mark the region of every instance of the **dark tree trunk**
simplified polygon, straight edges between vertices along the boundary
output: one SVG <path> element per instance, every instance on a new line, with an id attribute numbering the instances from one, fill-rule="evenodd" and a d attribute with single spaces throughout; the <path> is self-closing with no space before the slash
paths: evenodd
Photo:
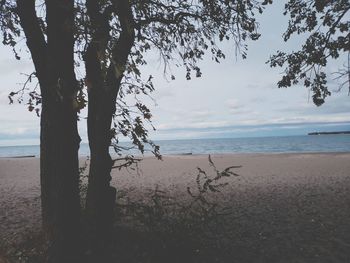
<path id="1" fill-rule="evenodd" d="M 112 118 L 115 108 L 115 94 L 110 94 L 102 86 L 97 89 L 90 89 L 89 94 L 88 125 L 88 132 L 91 157 L 86 205 L 89 227 L 94 253 L 98 260 L 102 255 L 107 256 L 106 249 L 110 240 L 112 232 L 113 214 L 116 196 L 116 189 L 110 186 L 112 161 L 109 151 L 111 136 L 110 130 Z"/>
<path id="2" fill-rule="evenodd" d="M 88 89 L 88 118 L 87 122 L 90 153 L 90 165 L 88 187 L 86 204 L 87 226 L 89 246 L 89 250 L 91 251 L 90 262 L 108 261 L 107 256 L 109 254 L 106 249 L 110 239 L 113 217 L 113 208 L 115 201 L 116 192 L 115 188 L 110 187 L 110 174 L 112 163 L 109 153 L 110 137 L 110 129 L 112 117 L 115 108 L 115 96 L 113 91 L 104 86 L 104 79 L 102 69 L 102 64 L 99 58 L 99 53 L 103 52 L 108 40 L 109 28 L 108 18 L 101 15 L 99 11 L 100 7 L 98 1 L 92 0 L 87 0 L 88 13 L 95 32 L 85 55 L 86 75 L 86 82 Z"/>
<path id="3" fill-rule="evenodd" d="M 73 35 L 74 21 L 74 0 L 46 0 L 47 27 L 48 67 L 53 74 L 49 74 L 54 78 L 49 79 L 49 86 L 43 95 L 43 113 L 41 121 L 41 152 L 43 157 L 41 164 L 41 176 L 44 225 L 51 241 L 49 248 L 49 263 L 64 262 L 77 262 L 80 254 L 80 207 L 79 184 L 79 167 L 78 152 L 80 140 L 77 128 L 77 111 L 75 104 L 78 87 L 74 69 L 74 39 Z"/>
<path id="4" fill-rule="evenodd" d="M 111 143 L 111 125 L 116 108 L 116 101 L 125 69 L 128 57 L 134 42 L 134 34 L 132 14 L 130 5 L 127 0 L 115 1 L 118 17 L 122 26 L 122 30 L 118 42 L 114 44 L 113 53 L 113 59 L 105 77 L 101 69 L 102 65 L 99 57 L 99 53 L 103 53 L 109 35 L 108 17 L 108 13 L 99 13 L 98 6 L 94 0 L 88 0 L 87 3 L 89 16 L 95 29 L 94 38 L 89 47 L 85 56 L 88 93 L 88 134 L 91 157 L 88 188 L 86 204 L 86 209 L 89 227 L 92 250 L 96 261 L 102 256 L 106 254 L 104 248 L 106 248 L 111 237 L 113 221 L 113 213 L 116 196 L 116 189 L 110 185 L 111 177 L 110 173 L 112 168 L 113 162 L 109 153 L 109 147 Z"/>
<path id="5" fill-rule="evenodd" d="M 40 174 L 43 226 L 48 242 L 48 263 L 68 263 L 79 262 L 80 226 L 79 172 L 78 152 L 80 140 L 77 128 L 77 111 L 74 105 L 77 89 L 77 83 L 74 71 L 73 46 L 74 48 L 73 27 L 74 20 L 72 0 L 46 0 L 47 43 L 35 13 L 35 0 L 17 0 L 17 10 L 22 28 L 26 36 L 27 45 L 31 53 L 41 90 L 42 102 L 40 148 Z"/>
<path id="6" fill-rule="evenodd" d="M 42 212 L 44 229 L 48 240 L 48 262 L 52 263 L 69 262 L 79 262 L 80 226 L 80 206 L 78 186 L 78 171 L 79 167 L 78 162 L 78 152 L 80 140 L 77 129 L 77 119 L 76 112 L 72 106 L 72 101 L 67 100 L 59 101 L 53 97 L 43 101 L 41 120 L 41 160 L 40 165 Z"/>

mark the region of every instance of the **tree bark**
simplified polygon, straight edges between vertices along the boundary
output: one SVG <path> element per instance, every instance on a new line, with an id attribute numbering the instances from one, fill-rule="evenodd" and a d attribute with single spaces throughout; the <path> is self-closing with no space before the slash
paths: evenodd
<path id="1" fill-rule="evenodd" d="M 46 0 L 47 42 L 46 42 L 36 14 L 34 0 L 17 0 L 17 11 L 21 25 L 26 36 L 27 45 L 31 53 L 41 90 L 42 101 L 40 147 L 40 175 L 43 227 L 48 243 L 48 263 L 62 263 L 79 262 L 80 225 L 79 171 L 78 152 L 80 140 L 77 128 L 77 111 L 74 105 L 77 88 L 77 83 L 74 71 L 73 49 L 74 45 L 73 32 L 73 0 Z"/>
<path id="2" fill-rule="evenodd" d="M 57 97 L 43 98 L 41 121 L 41 143 L 40 152 L 41 160 L 40 164 L 41 176 L 41 192 L 43 223 L 44 228 L 48 241 L 48 262 L 52 263 L 67 262 L 78 262 L 80 251 L 80 204 L 78 187 L 79 179 L 78 151 L 80 140 L 77 129 L 77 119 L 76 112 L 72 106 L 71 101 L 65 99 L 57 101 Z"/>
<path id="3" fill-rule="evenodd" d="M 109 186 L 112 161 L 108 151 L 110 142 L 110 130 L 113 108 L 114 103 L 109 102 L 115 97 L 110 91 L 104 87 L 104 79 L 102 65 L 99 54 L 104 54 L 109 37 L 109 29 L 110 31 L 108 9 L 103 14 L 99 12 L 101 7 L 99 0 L 86 0 L 87 10 L 94 32 L 86 53 L 84 57 L 86 69 L 86 82 L 88 89 L 88 118 L 87 122 L 90 151 L 90 166 L 88 187 L 86 205 L 88 244 L 88 248 L 90 251 L 90 262 L 108 262 L 106 248 L 110 240 L 113 214 L 113 206 L 115 202 L 116 190 Z"/>
<path id="4" fill-rule="evenodd" d="M 106 249 L 111 238 L 113 221 L 113 214 L 116 196 L 116 189 L 110 186 L 112 161 L 109 151 L 111 137 L 110 130 L 112 118 L 115 107 L 115 96 L 106 92 L 100 85 L 99 89 L 92 88 L 89 92 L 88 127 L 88 133 L 91 156 L 87 196 L 86 207 L 90 237 L 93 253 L 98 263 L 101 256 L 107 256 Z"/>
<path id="5" fill-rule="evenodd" d="M 51 241 L 48 262 L 52 263 L 67 262 L 78 262 L 80 252 L 80 207 L 79 184 L 79 165 L 78 154 L 80 139 L 77 128 L 77 111 L 75 107 L 75 101 L 78 88 L 74 70 L 74 39 L 73 35 L 74 21 L 74 0 L 46 0 L 47 40 L 49 62 L 48 67 L 54 74 L 50 80 L 48 90 L 43 99 L 43 113 L 41 123 L 41 153 L 43 157 L 41 168 L 42 174 L 41 178 L 43 199 L 49 202 L 46 206 L 48 215 L 46 228 Z"/>
<path id="6" fill-rule="evenodd" d="M 114 217 L 113 213 L 116 197 L 116 189 L 110 185 L 111 177 L 110 173 L 112 168 L 113 162 L 109 153 L 109 147 L 111 143 L 111 124 L 116 108 L 116 101 L 125 69 L 128 57 L 134 42 L 135 35 L 131 8 L 128 0 L 116 1 L 115 9 L 122 27 L 122 31 L 118 40 L 115 44 L 112 51 L 113 55 L 113 59 L 105 75 L 103 74 L 102 65 L 99 55 L 105 51 L 105 45 L 108 40 L 109 33 L 107 12 L 100 14 L 95 0 L 88 0 L 87 3 L 89 16 L 96 29 L 94 37 L 88 49 L 85 57 L 86 69 L 86 80 L 88 88 L 88 134 L 91 157 L 86 205 L 86 209 L 90 233 L 91 245 L 96 262 L 99 258 L 107 254 L 104 249 L 110 241 Z"/>

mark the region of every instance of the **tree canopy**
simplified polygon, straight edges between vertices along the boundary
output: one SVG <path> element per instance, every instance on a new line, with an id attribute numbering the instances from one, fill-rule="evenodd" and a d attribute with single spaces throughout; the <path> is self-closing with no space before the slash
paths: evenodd
<path id="1" fill-rule="evenodd" d="M 350 93 L 350 36 L 349 32 L 350 28 L 350 2 L 347 0 L 289 0 L 285 5 L 285 10 L 284 15 L 290 15 L 288 27 L 283 36 L 284 41 L 288 41 L 293 35 L 305 34 L 307 37 L 300 49 L 289 53 L 281 51 L 271 57 L 269 61 L 271 67 L 284 67 L 284 73 L 282 78 L 278 83 L 278 87 L 288 87 L 294 84 L 301 83 L 312 91 L 313 102 L 318 106 L 322 105 L 325 101 L 326 97 L 331 95 L 331 91 L 328 84 L 330 78 L 339 80 L 339 90 L 348 85 Z M 345 59 L 343 67 L 334 72 L 329 72 L 326 66 L 333 60 L 342 58 Z"/>

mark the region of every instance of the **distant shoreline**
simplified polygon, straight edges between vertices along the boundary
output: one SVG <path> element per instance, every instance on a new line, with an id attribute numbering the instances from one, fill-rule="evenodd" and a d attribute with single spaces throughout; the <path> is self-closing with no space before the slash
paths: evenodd
<path id="1" fill-rule="evenodd" d="M 350 131 L 340 131 L 336 132 L 313 132 L 307 134 L 309 135 L 342 135 L 349 134 L 350 136 Z"/>
<path id="2" fill-rule="evenodd" d="M 162 157 L 168 159 L 168 158 L 173 159 L 173 158 L 180 159 L 193 159 L 206 157 L 209 155 L 215 158 L 224 158 L 237 157 L 241 158 L 246 157 L 248 158 L 253 157 L 276 157 L 281 156 L 279 157 L 308 156 L 323 156 L 327 155 L 331 156 L 338 155 L 342 155 L 346 156 L 350 155 L 350 151 L 346 152 L 341 152 L 337 151 L 331 152 L 315 152 L 309 151 L 311 152 L 248 152 L 240 153 L 236 152 L 216 153 L 193 153 L 163 154 Z M 40 155 L 29 155 L 27 156 L 8 156 L 0 157 L 0 161 L 5 160 L 17 159 L 38 160 L 40 159 Z M 134 157 L 143 159 L 141 160 L 157 159 L 155 156 L 151 155 L 140 155 Z M 82 162 L 91 157 L 88 155 L 79 155 L 79 158 Z M 111 158 L 116 157 L 115 155 Z"/>
<path id="3" fill-rule="evenodd" d="M 313 152 L 350 152 L 350 134 L 339 134 L 324 136 L 308 136 L 306 130 L 305 135 L 297 136 L 264 137 L 238 138 L 196 139 L 184 140 L 155 141 L 156 144 L 160 146 L 160 151 L 162 155 L 183 155 L 208 154 L 231 153 L 290 153 Z M 24 146 L 0 147 L 0 157 L 27 156 L 40 156 L 40 147 L 38 146 Z M 119 145 L 132 149 L 126 153 L 136 156 L 142 155 L 131 143 L 124 142 Z M 79 149 L 79 155 L 90 155 L 90 150 L 88 144 L 82 143 Z M 145 155 L 151 155 L 151 146 L 145 145 Z M 109 153 L 113 154 L 114 150 L 111 148 Z"/>

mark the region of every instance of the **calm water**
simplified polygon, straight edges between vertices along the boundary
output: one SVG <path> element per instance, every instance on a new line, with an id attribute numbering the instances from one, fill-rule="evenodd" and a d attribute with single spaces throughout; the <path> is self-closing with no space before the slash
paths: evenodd
<path id="1" fill-rule="evenodd" d="M 279 137 L 248 138 L 206 139 L 184 140 L 167 140 L 155 142 L 160 145 L 161 153 L 164 155 L 189 153 L 198 154 L 221 153 L 273 153 L 282 152 L 286 153 L 297 152 L 350 152 L 350 135 L 321 135 L 317 136 L 301 136 Z M 25 155 L 32 155 L 39 156 L 39 146 L 8 146 L 4 147 L 0 147 L 0 157 L 18 156 Z M 87 144 L 82 144 L 80 148 L 80 155 L 89 155 L 89 149 Z M 130 145 L 127 143 L 121 143 L 125 146 Z M 135 149 L 132 153 L 139 154 Z M 150 151 L 144 154 L 149 155 Z"/>

